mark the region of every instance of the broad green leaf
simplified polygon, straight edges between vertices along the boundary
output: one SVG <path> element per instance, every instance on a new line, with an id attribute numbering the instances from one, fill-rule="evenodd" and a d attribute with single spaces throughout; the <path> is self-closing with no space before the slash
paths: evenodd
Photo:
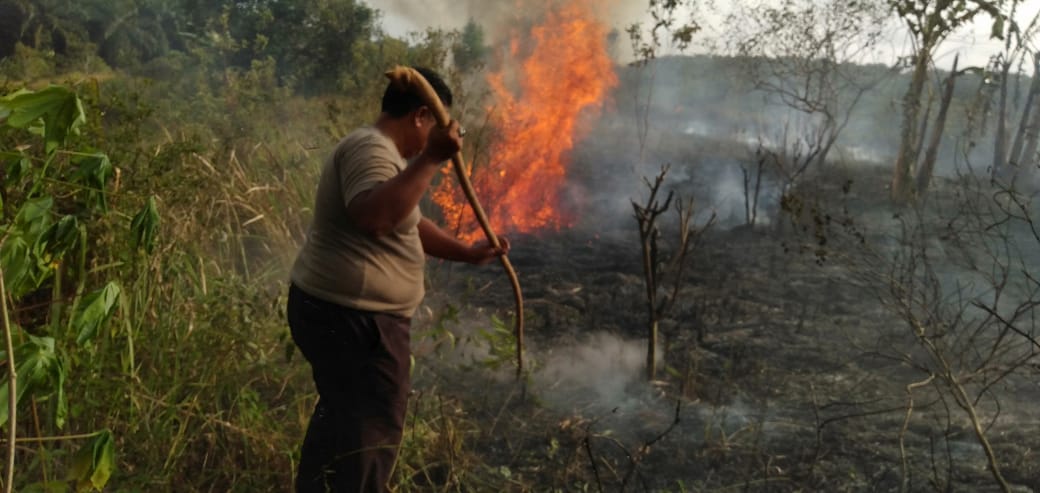
<path id="1" fill-rule="evenodd" d="M 155 246 L 160 220 L 156 204 L 155 197 L 153 194 L 148 200 L 144 208 L 133 217 L 131 224 L 131 242 L 134 247 L 143 249 L 150 254 Z"/>
<path id="2" fill-rule="evenodd" d="M 53 199 L 48 197 L 29 200 L 23 204 L 9 228 L 7 239 L 0 246 L 0 266 L 4 271 L 4 279 L 13 298 L 17 299 L 29 291 L 38 287 L 53 271 L 49 266 L 41 266 L 34 253 L 37 240 L 51 225 L 50 212 L 53 206 Z"/>
<path id="3" fill-rule="evenodd" d="M 77 334 L 77 344 L 83 344 L 94 337 L 102 326 L 114 312 L 121 290 L 118 284 L 113 280 L 100 289 L 87 295 L 80 304 L 80 308 L 74 316 L 73 327 Z"/>
<path id="4" fill-rule="evenodd" d="M 49 214 L 54 205 L 54 201 L 52 197 L 48 196 L 29 200 L 24 203 L 15 218 L 15 223 L 22 226 L 21 234 L 29 234 L 34 237 L 49 227 Z"/>
<path id="5" fill-rule="evenodd" d="M 92 438 L 91 442 L 82 447 L 73 458 L 69 473 L 69 479 L 76 482 L 76 492 L 101 491 L 107 483 L 115 467 L 115 454 L 113 437 L 110 430 L 104 430 Z"/>
<path id="6" fill-rule="evenodd" d="M 38 337 L 26 334 L 28 341 L 15 349 L 15 360 L 18 382 L 15 399 L 16 403 L 20 403 L 27 394 L 48 395 L 56 391 L 56 388 L 47 388 L 64 382 L 64 366 L 55 350 L 54 339 L 49 337 Z M 9 387 L 5 381 L 0 388 L 0 425 L 5 424 L 8 419 Z M 60 380 L 55 378 L 58 374 L 63 376 Z"/>
<path id="7" fill-rule="evenodd" d="M 88 201 L 93 206 L 102 210 L 107 210 L 107 195 L 105 191 L 107 184 L 114 174 L 114 168 L 108 156 L 102 153 L 92 154 L 93 155 L 79 157 L 73 160 L 79 167 L 70 179 L 74 182 L 88 187 Z"/>
<path id="8" fill-rule="evenodd" d="M 2 267 L 5 285 L 13 298 L 18 299 L 34 286 L 30 287 L 37 264 L 31 256 L 31 247 L 22 236 L 10 236 L 0 247 L 0 267 Z"/>
<path id="9" fill-rule="evenodd" d="M 44 266 L 60 259 L 77 245 L 80 237 L 80 225 L 78 219 L 71 215 L 66 215 L 57 222 L 53 224 L 39 236 L 34 246 L 34 253 L 37 257 L 38 263 Z"/>
<path id="10" fill-rule="evenodd" d="M 93 443 L 82 446 L 73 457 L 69 467 L 68 480 L 76 482 L 76 491 L 81 491 L 80 486 L 81 481 L 85 483 L 92 473 L 93 467 Z"/>
<path id="11" fill-rule="evenodd" d="M 28 242 L 27 237 L 10 235 L 0 248 L 0 262 L 4 270 L 4 283 L 12 299 L 20 300 L 22 296 L 39 287 L 54 274 L 54 264 L 42 263 L 39 257 L 33 254 L 33 245 Z"/>
<path id="12" fill-rule="evenodd" d="M 44 129 L 47 154 L 51 153 L 64 143 L 68 136 L 86 121 L 81 102 L 74 92 L 60 86 L 53 86 L 36 92 L 21 90 L 7 96 L 0 97 L 0 114 L 9 126 L 17 128 L 28 128 L 42 121 Z"/>
<path id="13" fill-rule="evenodd" d="M 28 174 L 32 167 L 31 160 L 26 156 L 19 154 L 8 153 L 3 156 L 5 163 L 5 175 L 3 179 L 3 184 L 9 187 L 21 180 Z"/>
<path id="14" fill-rule="evenodd" d="M 115 447 L 111 432 L 107 431 L 102 435 L 104 439 L 100 447 L 100 451 L 96 454 L 95 467 L 93 474 L 91 476 L 91 482 L 99 491 L 103 489 L 115 468 Z"/>

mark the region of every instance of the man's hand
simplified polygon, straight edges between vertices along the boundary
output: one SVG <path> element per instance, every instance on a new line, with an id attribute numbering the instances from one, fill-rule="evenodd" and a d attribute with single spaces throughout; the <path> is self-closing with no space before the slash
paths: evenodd
<path id="1" fill-rule="evenodd" d="M 427 218 L 422 218 L 418 226 L 419 233 L 425 254 L 442 259 L 481 265 L 489 263 L 499 256 L 508 254 L 510 247 L 509 241 L 503 237 L 498 237 L 501 248 L 494 248 L 486 240 L 470 245 L 459 241 L 454 235 L 438 226 Z"/>
<path id="2" fill-rule="evenodd" d="M 462 138 L 459 134 L 460 124 L 453 119 L 446 128 L 436 125 L 431 129 L 427 143 L 419 158 L 427 162 L 439 164 L 453 157 L 462 148 Z"/>
<path id="3" fill-rule="evenodd" d="M 510 247 L 509 241 L 504 237 L 498 237 L 501 248 L 495 248 L 486 240 L 477 243 L 470 246 L 468 254 L 467 262 L 478 265 L 484 265 L 489 263 L 501 256 L 508 254 Z"/>

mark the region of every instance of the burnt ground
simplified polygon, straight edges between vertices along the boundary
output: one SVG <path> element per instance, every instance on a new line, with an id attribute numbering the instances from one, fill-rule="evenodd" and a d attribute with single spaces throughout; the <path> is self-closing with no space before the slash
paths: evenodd
<path id="1" fill-rule="evenodd" d="M 965 413 L 940 384 L 921 385 L 908 394 L 907 386 L 928 376 L 897 356 L 914 353 L 914 337 L 898 314 L 883 303 L 865 276 L 852 274 L 841 246 L 821 250 L 817 231 L 778 216 L 772 225 L 753 227 L 717 227 L 707 232 L 693 253 L 673 309 L 662 323 L 658 380 L 647 383 L 644 372 L 647 319 L 637 231 L 633 218 L 605 228 L 602 224 L 582 224 L 568 231 L 513 238 L 512 260 L 520 274 L 526 298 L 529 373 L 521 384 L 513 380 L 508 332 L 494 331 L 490 315 L 507 316 L 513 303 L 507 282 L 497 267 L 433 266 L 426 307 L 417 319 L 417 396 L 433 389 L 454 399 L 453 410 L 469 425 L 459 432 L 475 462 L 501 476 L 510 491 L 900 491 L 905 466 L 907 491 L 1000 491 L 987 466 L 986 456 Z M 1003 474 L 1015 491 L 1040 491 L 1040 417 L 1034 409 L 1040 395 L 1036 368 L 1026 367 L 999 383 L 977 406 Z M 855 171 L 856 186 L 836 193 L 851 180 L 847 175 L 828 178 L 834 212 L 853 204 L 862 222 L 893 216 L 882 191 L 887 177 L 882 170 Z M 446 330 L 455 338 L 454 350 L 444 343 Z M 913 398 L 913 412 L 907 420 L 908 395 Z M 899 452 L 902 435 L 907 459 Z"/>

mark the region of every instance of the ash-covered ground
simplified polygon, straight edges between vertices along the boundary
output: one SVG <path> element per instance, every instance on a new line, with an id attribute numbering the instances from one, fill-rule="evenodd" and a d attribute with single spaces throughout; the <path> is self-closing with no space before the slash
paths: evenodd
<path id="1" fill-rule="evenodd" d="M 637 178 L 657 172 L 653 166 L 628 167 L 611 160 L 610 148 L 577 152 L 576 193 L 586 208 L 572 229 L 512 237 L 512 260 L 520 275 L 526 300 L 528 374 L 517 384 L 510 353 L 512 296 L 507 279 L 497 267 L 432 266 L 426 305 L 416 321 L 416 392 L 434 388 L 457 399 L 457 411 L 476 425 L 465 434 L 470 451 L 511 479 L 520 491 L 1002 491 L 974 425 L 979 424 L 1004 480 L 1013 491 L 1040 491 L 1040 418 L 1034 409 L 1040 394 L 1032 309 L 1015 324 L 1023 333 L 997 330 L 970 302 L 991 299 L 996 288 L 970 276 L 994 270 L 977 262 L 968 270 L 953 267 L 958 250 L 998 244 L 949 240 L 954 205 L 966 202 L 964 181 L 940 179 L 930 205 L 935 214 L 889 204 L 887 167 L 835 164 L 780 192 L 767 176 L 757 226 L 745 225 L 742 189 L 717 178 L 739 173 L 740 153 L 704 140 L 691 152 L 681 140 L 665 158 L 674 165 L 664 187 L 696 199 L 695 225 L 702 225 L 713 208 L 721 219 L 691 251 L 674 304 L 662 320 L 657 380 L 646 381 L 647 309 L 639 239 L 629 200 L 645 200 L 646 190 Z M 1040 251 L 1040 245 L 1023 231 L 1018 257 L 980 254 L 977 258 L 1006 259 L 1023 273 L 1032 269 L 1029 250 Z M 935 279 L 935 313 L 917 308 L 913 279 Z M 660 218 L 662 257 L 674 246 L 677 218 L 671 210 Z M 1029 304 L 1033 294 L 1007 287 L 998 303 Z M 915 248 L 910 218 L 937 243 L 928 249 Z M 911 260 L 918 251 L 935 266 L 922 272 Z M 800 200 L 781 212 L 781 193 Z M 952 381 L 967 391 L 967 408 Z M 492 313 L 505 321 L 496 330 Z M 933 354 L 947 356 L 945 369 Z"/>

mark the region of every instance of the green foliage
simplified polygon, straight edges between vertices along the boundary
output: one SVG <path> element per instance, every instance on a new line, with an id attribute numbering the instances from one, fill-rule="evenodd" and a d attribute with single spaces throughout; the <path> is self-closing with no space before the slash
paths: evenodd
<path id="1" fill-rule="evenodd" d="M 483 29 L 475 20 L 471 18 L 464 27 L 461 36 L 460 41 L 452 50 L 455 65 L 462 71 L 465 72 L 478 68 L 482 65 L 489 49 L 485 42 Z"/>
<path id="2" fill-rule="evenodd" d="M 136 248 L 142 249 L 151 254 L 155 247 L 160 220 L 155 195 L 149 197 L 144 208 L 135 215 L 131 222 L 131 237 L 132 245 Z"/>
<path id="3" fill-rule="evenodd" d="M 116 282 L 110 282 L 102 288 L 85 296 L 81 303 L 81 309 L 76 312 L 72 320 L 72 327 L 76 335 L 76 343 L 81 345 L 94 338 L 101 327 L 114 313 L 119 298 L 122 290 Z"/>
<path id="4" fill-rule="evenodd" d="M 63 258 L 75 248 L 79 246 L 79 241 L 82 228 L 76 216 L 66 215 L 50 226 L 40 237 L 35 244 L 33 253 L 37 260 L 39 268 L 44 269 Z"/>
<path id="5" fill-rule="evenodd" d="M 64 390 L 64 383 L 66 376 L 65 365 L 55 349 L 55 340 L 50 337 L 38 337 L 26 334 L 28 341 L 15 349 L 16 372 L 18 376 L 18 383 L 15 401 L 20 404 L 28 394 L 40 397 L 54 396 L 56 409 L 55 419 L 57 427 L 62 428 L 67 412 L 67 405 Z M 0 389 L 0 425 L 7 424 L 9 417 L 9 387 L 5 383 Z"/>
<path id="6" fill-rule="evenodd" d="M 69 480 L 75 482 L 75 491 L 79 492 L 92 491 L 101 491 L 105 486 L 115 468 L 115 448 L 113 435 L 110 430 L 103 430 L 97 434 L 75 454 L 69 473 Z"/>
<path id="7" fill-rule="evenodd" d="M 72 160 L 78 167 L 71 177 L 71 182 L 83 185 L 87 193 L 86 204 L 101 211 L 107 211 L 108 207 L 107 195 L 104 191 L 108 183 L 114 177 L 114 167 L 107 155 L 100 153 L 75 156 Z"/>
<path id="8" fill-rule="evenodd" d="M 208 2 L 193 0 L 86 0 L 71 3 L 66 0 L 0 0 L 0 30 L 9 25 L 8 36 L 0 35 L 0 80 L 6 75 L 23 80 L 49 80 L 64 67 L 95 73 L 111 68 L 174 81 L 198 71 L 214 78 L 207 82 L 224 86 L 231 76 L 256 70 L 256 63 L 268 63 L 277 85 L 301 94 L 327 94 L 370 87 L 370 81 L 391 65 L 415 63 L 443 67 L 446 53 L 431 33 L 423 33 L 411 43 L 385 36 L 377 25 L 379 12 L 361 0 L 257 0 L 246 2 L 223 0 Z M 482 27 L 471 21 L 452 48 L 458 68 L 466 72 L 479 66 L 487 52 Z M 431 52 L 443 57 L 437 64 L 427 63 Z"/>
<path id="9" fill-rule="evenodd" d="M 511 324 L 507 325 L 503 320 L 496 316 L 491 315 L 491 327 L 478 329 L 476 338 L 488 346 L 488 355 L 477 362 L 481 367 L 489 369 L 498 369 L 515 362 L 516 350 L 516 339 L 511 329 Z"/>
<path id="10" fill-rule="evenodd" d="M 36 289 L 53 274 L 53 267 L 39 255 L 47 250 L 40 247 L 40 240 L 51 225 L 50 213 L 54 203 L 53 197 L 42 197 L 26 201 L 15 216 L 14 221 L 4 228 L 3 233 L 8 238 L 0 244 L 0 265 L 3 269 L 5 284 L 12 297 L 18 299 L 31 291 Z"/>
<path id="11" fill-rule="evenodd" d="M 189 25 L 195 27 L 197 39 L 210 39 L 212 47 L 220 51 L 231 65 L 240 69 L 249 69 L 256 60 L 272 59 L 275 65 L 280 82 L 311 93 L 335 90 L 339 87 L 341 78 L 355 70 L 357 61 L 353 56 L 355 46 L 370 39 L 374 33 L 375 11 L 363 3 L 353 0 L 307 0 L 292 2 L 272 0 L 260 0 L 248 3 L 225 0 L 206 7 L 203 11 L 211 11 L 210 17 L 195 17 Z"/>
<path id="12" fill-rule="evenodd" d="M 98 278 L 99 268 L 88 269 L 88 259 L 103 259 L 116 252 L 103 248 L 109 217 L 111 183 L 117 171 L 109 156 L 77 141 L 83 135 L 92 135 L 97 129 L 89 128 L 83 102 L 73 90 L 56 85 L 38 91 L 20 90 L 0 98 L 5 131 L 0 132 L 0 153 L 8 171 L 0 195 L 6 198 L 2 212 L 6 220 L 0 230 L 0 262 L 9 296 L 0 302 L 12 302 L 13 324 L 24 329 L 17 334 L 21 341 L 13 356 L 18 378 L 16 405 L 26 407 L 30 395 L 34 429 L 61 430 L 83 404 L 75 400 L 70 408 L 65 382 L 78 374 L 91 359 L 83 357 L 76 346 L 101 341 L 101 330 L 124 305 L 120 282 Z M 110 430 L 92 435 L 93 441 L 74 459 L 70 470 L 77 492 L 103 488 L 114 469 L 114 441 Z M 146 205 L 144 218 L 133 233 L 150 245 L 155 241 L 155 201 Z M 0 422 L 13 426 L 8 415 L 8 385 L 0 386 Z M 38 402 L 52 403 L 42 422 L 36 407 Z M 54 482 L 34 486 L 50 492 L 60 487 Z M 101 286 L 84 295 L 96 283 Z"/>
<path id="13" fill-rule="evenodd" d="M 0 62 L 0 95 L 5 94 L 0 133 L 0 261 L 11 297 L 18 359 L 32 337 L 52 342 L 55 372 L 24 391 L 15 424 L 20 437 L 76 437 L 19 448 L 15 486 L 18 491 L 68 491 L 104 488 L 115 491 L 152 491 L 157 484 L 181 484 L 185 490 L 268 491 L 287 485 L 314 394 L 302 358 L 285 362 L 284 298 L 277 294 L 307 224 L 319 158 L 346 131 L 376 117 L 386 67 L 400 63 L 445 67 L 458 33 L 435 31 L 402 41 L 376 32 L 374 11 L 361 2 L 333 0 L 297 1 L 311 12 L 287 11 L 283 1 L 93 0 L 75 2 L 25 0 L 37 6 L 67 4 L 67 10 L 47 9 L 48 25 L 61 26 L 69 45 L 62 51 L 50 50 L 49 31 L 38 42 L 20 38 L 12 56 Z M 14 117 L 15 88 L 20 94 L 63 93 L 83 115 L 48 147 L 43 135 L 61 129 L 64 111 L 39 111 Z M 300 29 L 285 18 L 317 23 L 314 29 Z M 430 457 L 440 453 L 438 442 L 424 442 Z M 437 439 L 442 425 L 433 422 L 428 438 Z"/>
<path id="14" fill-rule="evenodd" d="M 430 340 L 434 342 L 435 350 L 441 348 L 441 346 L 446 346 L 450 349 L 454 349 L 458 340 L 451 328 L 459 323 L 459 308 L 451 303 L 448 303 L 434 314 L 434 319 L 429 328 L 417 331 L 415 335 L 416 339 Z"/>
<path id="15" fill-rule="evenodd" d="M 38 91 L 20 90 L 12 94 L 0 98 L 0 120 L 4 120 L 7 125 L 16 128 L 28 128 L 31 132 L 44 135 L 47 153 L 51 155 L 85 120 L 82 105 L 74 93 L 63 87 L 54 86 Z"/>

